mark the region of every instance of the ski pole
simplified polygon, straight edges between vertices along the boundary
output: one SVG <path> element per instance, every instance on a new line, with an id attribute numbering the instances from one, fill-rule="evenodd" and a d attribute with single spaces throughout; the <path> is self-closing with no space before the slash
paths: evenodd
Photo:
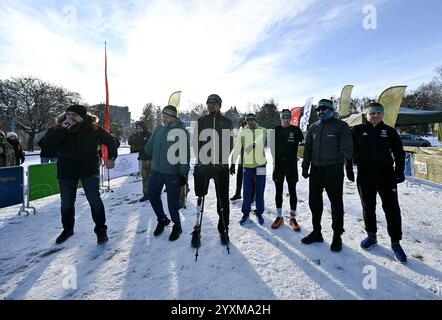
<path id="1" fill-rule="evenodd" d="M 201 205 L 201 210 L 198 210 L 197 215 L 197 224 L 199 227 L 200 235 L 201 233 L 202 220 L 204 211 L 205 196 L 203 197 L 201 198 L 200 196 L 198 199 L 198 207 L 199 209 Z M 195 258 L 195 262 L 197 262 L 198 257 L 199 247 L 196 250 Z"/>

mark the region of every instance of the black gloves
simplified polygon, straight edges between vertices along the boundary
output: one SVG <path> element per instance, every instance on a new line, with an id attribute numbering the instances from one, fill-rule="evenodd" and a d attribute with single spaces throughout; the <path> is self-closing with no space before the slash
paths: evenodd
<path id="1" fill-rule="evenodd" d="M 355 178 L 353 169 L 352 160 L 346 160 L 345 163 L 345 167 L 346 175 L 349 181 L 354 182 L 355 182 Z"/>
<path id="2" fill-rule="evenodd" d="M 302 176 L 306 179 L 310 177 L 308 176 L 310 176 L 308 172 L 308 168 L 303 168 L 302 171 Z"/>
<path id="3" fill-rule="evenodd" d="M 396 183 L 401 183 L 405 181 L 405 179 L 404 170 L 396 170 L 395 168 L 395 177 Z"/>
<path id="4" fill-rule="evenodd" d="M 187 180 L 188 180 L 187 176 L 183 175 L 181 175 L 180 178 L 180 186 L 185 186 L 187 184 Z"/>
<path id="5" fill-rule="evenodd" d="M 234 175 L 236 173 L 235 166 L 234 164 L 231 164 L 229 171 L 230 171 L 230 175 Z"/>

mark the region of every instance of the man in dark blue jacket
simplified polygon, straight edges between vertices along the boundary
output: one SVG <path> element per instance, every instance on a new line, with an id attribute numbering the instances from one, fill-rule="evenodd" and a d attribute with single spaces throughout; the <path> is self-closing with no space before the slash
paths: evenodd
<path id="1" fill-rule="evenodd" d="M 98 118 L 87 113 L 86 107 L 81 105 L 72 105 L 67 110 L 66 114 L 61 117 L 53 130 L 49 131 L 39 143 L 44 148 L 57 148 L 57 176 L 60 188 L 62 224 L 64 229 L 56 241 L 59 245 L 73 235 L 75 219 L 75 204 L 78 181 L 81 180 L 87 199 L 91 207 L 92 216 L 96 226 L 94 230 L 97 236 L 97 242 L 101 244 L 108 241 L 104 206 L 100 196 L 99 187 L 100 182 L 99 171 L 99 157 L 97 151 L 98 145 L 102 143 L 108 147 L 109 156 L 105 163 L 106 168 L 110 169 L 114 167 L 118 149 L 112 136 L 97 124 Z"/>
<path id="2" fill-rule="evenodd" d="M 357 184 L 363 210 L 365 229 L 368 235 L 361 243 L 362 248 L 368 250 L 377 244 L 376 207 L 376 195 L 379 194 L 386 217 L 388 233 L 391 239 L 391 246 L 396 259 L 404 264 L 407 259 L 406 255 L 399 243 L 402 237 L 401 220 L 401 213 L 398 201 L 397 184 L 402 183 L 405 179 L 404 173 L 405 157 L 401 139 L 395 129 L 383 123 L 384 107 L 378 103 L 371 103 L 367 114 L 368 123 L 355 126 L 352 131 L 353 137 L 355 160 L 358 169 Z M 346 165 L 347 172 L 352 172 L 352 165 Z"/>

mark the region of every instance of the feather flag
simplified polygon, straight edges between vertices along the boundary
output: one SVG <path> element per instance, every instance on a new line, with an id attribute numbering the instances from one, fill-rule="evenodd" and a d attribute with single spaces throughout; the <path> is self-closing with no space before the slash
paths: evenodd
<path id="1" fill-rule="evenodd" d="M 304 113 L 301 119 L 300 126 L 301 131 L 305 132 L 307 129 L 309 122 L 310 118 L 311 110 L 313 99 L 313 97 L 310 97 L 306 102 L 304 106 Z"/>
<path id="2" fill-rule="evenodd" d="M 394 128 L 397 118 L 402 100 L 407 86 L 393 86 L 383 91 L 379 98 L 378 102 L 384 106 L 384 123 Z"/>
<path id="3" fill-rule="evenodd" d="M 176 107 L 177 111 L 177 115 L 179 115 L 179 111 L 180 101 L 181 91 L 176 91 L 170 95 L 168 105 L 171 105 Z"/>
<path id="4" fill-rule="evenodd" d="M 291 110 L 292 118 L 290 124 L 299 127 L 301 114 L 303 108 L 301 107 L 296 107 L 292 109 Z"/>
<path id="5" fill-rule="evenodd" d="M 340 102 L 339 112 L 340 118 L 349 114 L 349 112 L 351 101 L 351 95 L 353 87 L 353 85 L 348 85 L 344 86 L 341 93 Z"/>
<path id="6" fill-rule="evenodd" d="M 105 131 L 109 132 L 110 130 L 110 119 L 109 92 L 108 86 L 107 67 L 107 52 L 106 41 L 105 44 L 105 87 L 106 97 L 105 124 L 105 128 L 104 126 Z M 104 160 L 108 160 L 108 150 L 106 146 L 102 144 L 102 155 Z"/>

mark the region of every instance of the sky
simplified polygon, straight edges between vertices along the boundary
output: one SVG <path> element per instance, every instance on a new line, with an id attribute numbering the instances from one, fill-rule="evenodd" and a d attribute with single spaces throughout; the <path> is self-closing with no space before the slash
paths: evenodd
<path id="1" fill-rule="evenodd" d="M 214 1 L 192 0 L 112 1 L 0 0 L 0 79 L 23 76 L 33 76 L 80 93 L 84 103 L 93 104 L 105 101 L 104 70 L 104 43 L 107 42 L 110 103 L 129 107 L 133 119 L 138 119 L 144 105 L 149 102 L 165 107 L 171 92 L 182 90 L 181 110 L 189 110 L 198 103 L 205 103 L 208 94 L 217 93 L 223 100 L 223 110 L 235 105 L 242 112 L 254 111 L 254 106 L 272 98 L 278 102 L 279 109 L 302 106 L 309 97 L 314 97 L 314 102 L 333 96 L 339 97 L 342 87 L 348 84 L 354 85 L 353 97 L 367 96 L 376 98 L 386 88 L 393 85 L 407 85 L 409 91 L 432 79 L 436 67 L 442 64 L 442 26 L 439 15 L 442 10 L 442 2 L 438 0 L 363 0 L 359 1 L 343 0 L 326 1 L 312 0 L 274 0 Z"/>

